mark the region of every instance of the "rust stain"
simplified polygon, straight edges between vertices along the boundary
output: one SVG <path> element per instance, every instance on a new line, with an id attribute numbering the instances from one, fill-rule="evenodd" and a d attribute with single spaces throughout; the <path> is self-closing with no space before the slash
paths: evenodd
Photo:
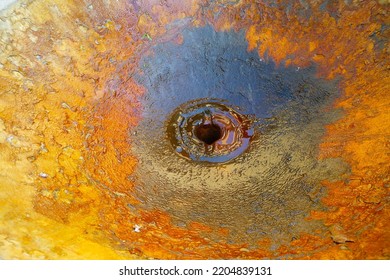
<path id="1" fill-rule="evenodd" d="M 0 188 L 1 219 L 6 222 L 0 228 L 0 243 L 3 258 L 148 258 L 175 259 L 234 258 L 252 259 L 273 258 L 324 259 L 386 259 L 390 258 L 389 165 L 390 114 L 389 110 L 388 39 L 379 32 L 388 19 L 389 6 L 368 0 L 362 5 L 340 1 L 324 8 L 316 1 L 306 7 L 298 2 L 278 1 L 275 6 L 243 0 L 231 5 L 228 1 L 172 1 L 139 1 L 135 5 L 106 1 L 85 5 L 75 1 L 36 1 L 0 16 L 13 28 L 5 26 L 0 41 L 0 126 L 1 177 Z M 175 39 L 179 43 L 182 38 L 172 31 L 175 21 L 188 19 L 187 23 L 196 26 L 211 24 L 217 30 L 245 30 L 250 50 L 257 50 L 261 58 L 274 61 L 279 65 L 298 67 L 316 66 L 318 76 L 325 79 L 340 79 L 341 96 L 333 106 L 344 110 L 344 116 L 327 127 L 327 133 L 320 147 L 320 158 L 342 158 L 351 166 L 351 174 L 348 180 L 324 181 L 328 193 L 322 201 L 327 210 L 311 213 L 310 219 L 322 221 L 331 230 L 313 235 L 304 232 L 289 244 L 273 248 L 271 239 L 259 240 L 257 249 L 245 244 L 230 244 L 226 239 L 227 231 L 193 222 L 186 227 L 174 226 L 170 216 L 159 210 L 135 210 L 140 203 L 133 195 L 134 181 L 131 176 L 138 161 L 131 153 L 128 133 L 137 123 L 140 109 L 137 99 L 146 91 L 132 79 L 132 72 L 138 65 L 138 57 L 149 49 L 153 41 Z M 210 241 L 212 236 L 219 238 L 219 242 Z"/>

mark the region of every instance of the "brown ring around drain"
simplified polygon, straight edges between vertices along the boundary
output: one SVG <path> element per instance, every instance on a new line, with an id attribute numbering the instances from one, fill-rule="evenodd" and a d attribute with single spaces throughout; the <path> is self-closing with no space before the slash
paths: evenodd
<path id="1" fill-rule="evenodd" d="M 178 154 L 184 157 L 195 161 L 217 163 L 222 163 L 227 162 L 241 155 L 249 146 L 254 130 L 248 118 L 229 107 L 219 100 L 206 100 L 202 99 L 193 101 L 183 105 L 176 109 L 170 118 L 167 127 L 167 131 L 168 137 L 172 145 Z"/>

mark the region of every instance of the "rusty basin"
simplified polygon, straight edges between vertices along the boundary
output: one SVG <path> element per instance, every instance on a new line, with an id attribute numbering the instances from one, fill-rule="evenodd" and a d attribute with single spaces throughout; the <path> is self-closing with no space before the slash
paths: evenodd
<path id="1" fill-rule="evenodd" d="M 389 200 L 390 81 L 389 74 L 389 1 L 365 1 L 187 0 L 109 1 L 34 0 L 17 2 L 0 13 L 0 259 L 390 259 Z"/>

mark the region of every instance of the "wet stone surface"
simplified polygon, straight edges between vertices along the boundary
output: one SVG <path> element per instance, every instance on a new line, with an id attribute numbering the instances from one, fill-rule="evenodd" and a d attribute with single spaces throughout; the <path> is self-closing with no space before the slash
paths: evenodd
<path id="1" fill-rule="evenodd" d="M 211 226 L 228 228 L 231 242 L 254 242 L 261 237 L 272 237 L 276 242 L 289 241 L 303 230 L 310 232 L 323 226 L 318 222 L 308 222 L 304 220 L 313 209 L 322 209 L 319 200 L 323 194 L 320 181 L 331 174 L 335 177 L 347 172 L 348 168 L 340 161 L 318 161 L 317 156 L 318 144 L 324 133 L 324 126 L 338 117 L 340 112 L 324 110 L 338 94 L 335 83 L 314 78 L 314 69 L 304 69 L 278 67 L 271 61 L 262 61 L 255 52 L 247 52 L 247 44 L 243 33 L 229 32 L 217 32 L 208 27 L 183 30 L 183 44 L 169 42 L 156 44 L 150 53 L 144 56 L 141 61 L 143 72 L 138 74 L 138 82 L 148 90 L 141 101 L 143 110 L 141 119 L 135 133 L 129 135 L 134 151 L 138 158 L 137 173 L 138 197 L 146 209 L 162 209 L 169 212 L 179 226 L 195 220 Z M 215 155 L 213 150 L 220 140 L 220 136 L 210 139 L 210 145 L 203 143 L 197 134 L 197 127 L 214 114 L 224 112 L 226 104 L 231 108 L 237 108 L 238 116 L 250 120 L 247 128 L 239 131 L 250 131 L 244 144 L 238 141 L 238 153 L 226 160 L 219 159 L 219 164 L 210 164 Z M 224 126 L 214 121 L 219 127 Z"/>

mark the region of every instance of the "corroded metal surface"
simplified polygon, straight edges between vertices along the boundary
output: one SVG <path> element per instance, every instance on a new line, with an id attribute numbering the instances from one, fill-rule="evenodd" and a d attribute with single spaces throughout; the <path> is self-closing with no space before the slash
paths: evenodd
<path id="1" fill-rule="evenodd" d="M 388 259 L 390 255 L 389 200 L 390 79 L 388 73 L 388 21 L 389 5 L 384 1 L 152 1 L 37 1 L 20 2 L 0 14 L 0 258 L 53 259 L 94 258 L 110 259 L 125 258 L 201 259 L 235 258 L 250 259 L 270 258 L 319 259 Z M 230 161 L 214 165 L 181 157 L 173 148 L 167 131 L 173 112 L 194 100 L 211 100 L 237 107 L 237 111 L 250 120 L 255 130 L 247 150 Z"/>

